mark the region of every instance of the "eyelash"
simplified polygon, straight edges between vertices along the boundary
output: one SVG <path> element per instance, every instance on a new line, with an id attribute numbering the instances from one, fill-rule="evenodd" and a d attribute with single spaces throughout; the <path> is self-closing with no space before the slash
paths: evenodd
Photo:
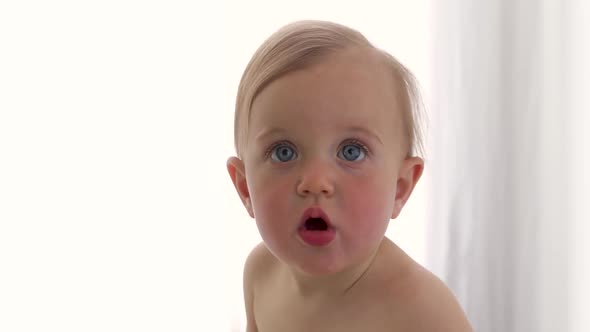
<path id="1" fill-rule="evenodd" d="M 349 140 L 345 140 L 341 145 L 340 143 L 339 149 L 346 145 L 358 145 L 363 151 L 367 156 L 370 155 L 370 151 L 368 147 L 358 139 L 347 139 Z M 279 146 L 285 145 L 289 146 L 294 149 L 294 146 L 288 141 L 286 141 L 282 140 L 284 141 L 279 141 L 272 144 L 266 149 L 264 153 L 265 159 L 268 159 L 271 155 L 275 148 Z"/>
<path id="2" fill-rule="evenodd" d="M 370 153 L 370 151 L 368 147 L 358 139 L 351 139 L 344 141 L 340 146 L 340 148 L 346 145 L 356 145 L 360 147 L 363 151 L 367 157 Z"/>
<path id="3" fill-rule="evenodd" d="M 286 141 L 282 140 L 284 141 L 279 141 L 272 144 L 267 148 L 264 154 L 265 158 L 266 159 L 270 158 L 271 155 L 276 147 L 284 145 L 289 146 L 294 149 L 293 145 L 290 142 Z"/>

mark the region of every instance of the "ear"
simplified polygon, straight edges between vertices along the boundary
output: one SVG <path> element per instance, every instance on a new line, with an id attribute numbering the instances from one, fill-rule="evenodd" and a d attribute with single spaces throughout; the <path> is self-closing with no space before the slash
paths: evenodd
<path id="1" fill-rule="evenodd" d="M 242 160 L 236 157 L 230 157 L 227 162 L 227 169 L 233 183 L 242 202 L 250 216 L 254 219 L 254 215 L 251 201 L 247 182 L 245 173 L 245 169 L 244 164 Z"/>
<path id="2" fill-rule="evenodd" d="M 409 157 L 403 161 L 399 171 L 394 206 L 391 218 L 394 219 L 398 217 L 402 209 L 409 198 L 415 186 L 423 173 L 424 163 L 422 159 L 418 157 Z"/>

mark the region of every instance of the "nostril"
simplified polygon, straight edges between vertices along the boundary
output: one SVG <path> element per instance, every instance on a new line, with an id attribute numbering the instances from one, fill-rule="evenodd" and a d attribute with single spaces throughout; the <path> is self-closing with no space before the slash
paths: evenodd
<path id="1" fill-rule="evenodd" d="M 318 195 L 320 194 L 325 195 L 331 195 L 333 190 L 333 186 L 327 180 L 323 180 L 313 181 L 308 180 L 300 182 L 297 186 L 297 192 L 301 195 L 311 195 L 313 194 Z"/>

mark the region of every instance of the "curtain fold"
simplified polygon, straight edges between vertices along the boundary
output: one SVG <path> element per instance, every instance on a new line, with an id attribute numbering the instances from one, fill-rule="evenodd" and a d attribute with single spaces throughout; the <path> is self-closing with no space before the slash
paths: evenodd
<path id="1" fill-rule="evenodd" d="M 429 103 L 430 129 L 428 162 L 430 194 L 427 222 L 427 265 L 454 290 L 477 331 L 590 331 L 588 320 L 582 312 L 582 301 L 590 296 L 587 292 L 588 247 L 582 234 L 587 234 L 589 195 L 588 173 L 588 129 L 589 95 L 588 47 L 590 40 L 588 5 L 582 1 L 506 0 L 473 2 L 468 0 L 432 1 L 432 83 Z"/>

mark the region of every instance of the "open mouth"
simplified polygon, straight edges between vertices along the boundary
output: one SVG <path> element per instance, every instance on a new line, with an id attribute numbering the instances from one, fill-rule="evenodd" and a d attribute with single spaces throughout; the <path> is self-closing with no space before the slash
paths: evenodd
<path id="1" fill-rule="evenodd" d="M 336 228 L 332 226 L 327 214 L 319 207 L 313 207 L 306 210 L 301 217 L 301 225 L 299 228 L 299 237 L 308 245 L 315 247 L 322 247 L 326 246 L 336 238 Z"/>
<path id="2" fill-rule="evenodd" d="M 320 207 L 314 207 L 306 210 L 303 215 L 301 225 L 299 229 L 299 237 L 308 245 L 315 247 L 324 247 L 331 243 L 336 238 L 336 229 L 332 225 L 328 217 Z"/>
<path id="3" fill-rule="evenodd" d="M 321 208 L 317 207 L 313 207 L 307 209 L 303 214 L 301 218 L 301 229 L 312 231 L 324 231 L 332 228 L 331 223 L 327 215 Z"/>
<path id="4" fill-rule="evenodd" d="M 328 223 L 322 218 L 308 218 L 304 223 L 304 228 L 309 231 L 323 231 L 328 230 Z"/>

